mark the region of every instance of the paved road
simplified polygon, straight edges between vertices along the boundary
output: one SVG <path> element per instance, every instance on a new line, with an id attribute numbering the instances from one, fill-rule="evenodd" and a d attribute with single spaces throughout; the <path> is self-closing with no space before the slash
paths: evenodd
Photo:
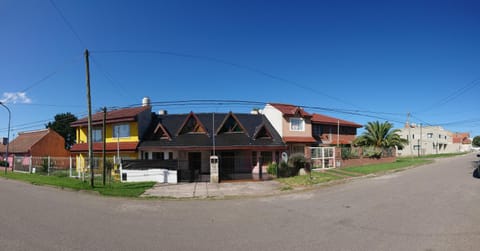
<path id="1" fill-rule="evenodd" d="M 480 242 L 480 180 L 472 177 L 472 162 L 477 158 L 472 155 L 440 160 L 436 163 L 380 177 L 362 179 L 313 191 L 263 198 L 216 201 L 158 201 L 105 198 L 81 192 L 62 191 L 54 188 L 33 186 L 14 181 L 0 179 L 0 250 L 478 250 Z"/>

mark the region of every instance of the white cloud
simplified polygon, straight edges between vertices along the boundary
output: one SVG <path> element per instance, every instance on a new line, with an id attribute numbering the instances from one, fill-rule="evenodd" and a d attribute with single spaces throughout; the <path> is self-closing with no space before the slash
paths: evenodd
<path id="1" fill-rule="evenodd" d="M 32 100 L 28 97 L 27 96 L 25 92 L 19 92 L 13 93 L 9 92 L 5 92 L 4 91 L 3 96 L 0 100 L 1 102 L 6 103 L 13 103 L 13 104 L 17 103 L 21 103 L 28 104 L 32 102 Z"/>

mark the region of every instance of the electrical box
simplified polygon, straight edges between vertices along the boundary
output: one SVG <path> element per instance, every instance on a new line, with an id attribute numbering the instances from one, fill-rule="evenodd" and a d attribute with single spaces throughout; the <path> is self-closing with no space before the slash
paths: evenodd
<path id="1" fill-rule="evenodd" d="M 212 155 L 214 156 L 210 156 L 210 183 L 219 183 L 219 161 L 218 156 Z"/>

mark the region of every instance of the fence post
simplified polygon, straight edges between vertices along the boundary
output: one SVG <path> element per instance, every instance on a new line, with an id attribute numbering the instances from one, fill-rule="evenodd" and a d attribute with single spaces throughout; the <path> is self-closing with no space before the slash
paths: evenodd
<path id="1" fill-rule="evenodd" d="M 50 175 L 50 156 L 48 156 L 47 159 L 47 175 Z"/>
<path id="2" fill-rule="evenodd" d="M 32 171 L 32 156 L 30 156 L 29 159 L 29 172 L 31 175 Z"/>
<path id="3" fill-rule="evenodd" d="M 72 158 L 70 155 L 69 160 L 69 177 L 72 178 Z"/>

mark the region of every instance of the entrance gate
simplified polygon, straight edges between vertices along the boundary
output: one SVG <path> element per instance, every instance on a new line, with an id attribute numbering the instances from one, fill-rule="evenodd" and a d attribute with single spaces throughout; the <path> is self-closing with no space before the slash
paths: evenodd
<path id="1" fill-rule="evenodd" d="M 335 147 L 310 147 L 312 164 L 313 169 L 317 169 L 321 168 L 322 169 L 335 168 Z"/>

